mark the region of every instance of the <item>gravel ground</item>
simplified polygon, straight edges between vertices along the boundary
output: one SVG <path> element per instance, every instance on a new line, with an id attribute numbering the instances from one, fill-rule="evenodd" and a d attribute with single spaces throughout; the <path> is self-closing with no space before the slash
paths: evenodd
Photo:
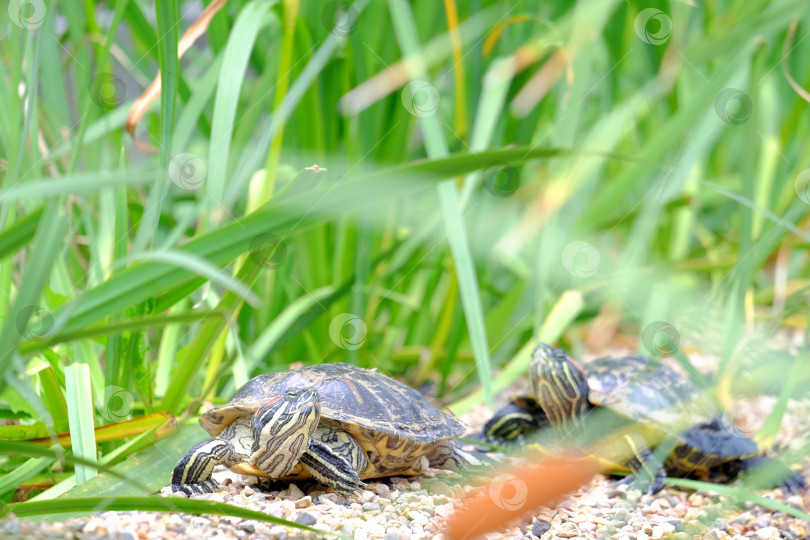
<path id="1" fill-rule="evenodd" d="M 505 529 L 486 538 L 581 539 L 615 538 L 627 540 L 708 538 L 717 540 L 726 538 L 787 539 L 810 538 L 807 522 L 751 504 L 736 503 L 714 494 L 667 488 L 655 496 L 643 495 L 602 476 L 598 476 L 552 508 L 540 508 Z M 233 504 L 357 539 L 378 539 L 445 538 L 441 532 L 458 499 L 472 491 L 459 475 L 445 471 L 433 471 L 418 477 L 373 480 L 355 500 L 347 501 L 334 493 L 325 493 L 321 485 L 309 483 L 263 486 L 254 483 L 256 479 L 237 475 L 223 468 L 214 474 L 221 484 L 221 491 L 196 497 Z M 0 522 L 0 538 L 158 539 L 215 538 L 317 538 L 321 535 L 261 522 L 214 515 L 201 516 L 145 512 L 103 512 L 88 518 L 51 523 L 36 523 L 9 517 Z M 810 427 L 810 402 L 793 401 L 787 410 L 778 443 L 785 449 L 796 449 L 804 443 Z M 738 429 L 755 431 L 776 402 L 774 398 L 764 397 L 739 403 L 735 413 L 735 425 Z M 777 489 L 760 493 L 805 511 L 810 510 L 810 494 L 788 496 Z M 483 406 L 462 417 L 473 429 L 480 427 L 488 412 Z M 804 477 L 810 479 L 810 460 L 805 460 Z"/>

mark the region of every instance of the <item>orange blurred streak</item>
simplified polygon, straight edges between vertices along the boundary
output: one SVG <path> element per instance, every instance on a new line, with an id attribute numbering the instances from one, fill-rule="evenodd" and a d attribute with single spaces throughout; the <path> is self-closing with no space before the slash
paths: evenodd
<path id="1" fill-rule="evenodd" d="M 466 98 L 465 79 L 461 41 L 458 29 L 459 20 L 455 0 L 444 0 L 445 8 L 452 45 L 454 78 L 455 86 L 455 110 L 454 114 L 455 128 L 456 135 L 461 139 L 465 136 L 467 131 L 466 110 Z"/>
<path id="2" fill-rule="evenodd" d="M 486 38 L 482 47 L 482 53 L 485 58 L 489 57 L 497 43 L 505 28 L 510 25 L 528 21 L 535 20 L 535 18 L 525 14 L 519 14 L 507 18 L 497 23 L 492 29 Z"/>
<path id="3" fill-rule="evenodd" d="M 589 481 L 600 469 L 596 460 L 577 458 L 550 458 L 541 461 L 527 469 L 515 470 L 495 476 L 488 485 L 481 488 L 472 495 L 462 501 L 462 506 L 449 518 L 445 533 L 448 539 L 454 540 L 469 539 L 501 529 L 509 523 L 540 506 L 550 506 L 564 495 L 578 488 Z"/>
<path id="4" fill-rule="evenodd" d="M 156 427 L 154 435 L 156 441 L 175 431 L 176 421 L 169 411 L 154 413 L 129 420 L 94 427 L 96 443 L 114 440 L 118 440 L 138 435 Z M 57 434 L 57 441 L 62 446 L 71 446 L 71 437 L 69 432 Z M 46 436 L 45 438 L 32 439 L 23 441 L 48 447 L 55 442 Z"/>
<path id="5" fill-rule="evenodd" d="M 571 63 L 573 59 L 569 55 L 565 48 L 560 48 L 552 54 L 545 63 L 520 90 L 512 102 L 512 112 L 522 118 L 529 114 L 534 108 L 554 86 Z"/>
<path id="6" fill-rule="evenodd" d="M 161 75 L 159 73 L 150 85 L 132 105 L 125 124 L 126 131 L 132 136 L 137 147 L 144 151 L 155 153 L 157 149 L 148 143 L 136 140 L 134 132 L 138 124 L 152 102 L 161 94 Z M 201 34 L 206 32 L 212 18 L 224 5 L 227 0 L 213 0 L 205 9 L 198 19 L 189 27 L 178 42 L 178 58 L 181 58 Z"/>

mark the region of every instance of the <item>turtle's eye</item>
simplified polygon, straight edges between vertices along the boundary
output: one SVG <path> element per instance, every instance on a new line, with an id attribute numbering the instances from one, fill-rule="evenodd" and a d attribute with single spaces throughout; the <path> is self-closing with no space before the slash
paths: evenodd
<path id="1" fill-rule="evenodd" d="M 297 396 L 297 392 L 293 391 L 290 391 L 286 392 L 286 397 L 292 399 L 296 398 Z"/>

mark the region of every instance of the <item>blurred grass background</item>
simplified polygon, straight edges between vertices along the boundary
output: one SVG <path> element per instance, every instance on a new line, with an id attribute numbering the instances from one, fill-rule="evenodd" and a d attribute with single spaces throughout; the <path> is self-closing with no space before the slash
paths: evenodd
<path id="1" fill-rule="evenodd" d="M 199 27 L 204 5 L 192 1 L 84 3 L 12 0 L 0 23 L 0 358 L 0 491 L 4 501 L 124 492 L 119 480 L 95 477 L 96 465 L 144 482 L 130 493 L 152 492 L 167 484 L 172 466 L 203 433 L 196 425 L 166 439 L 181 425 L 192 425 L 204 404 L 220 403 L 254 374 L 340 360 L 374 368 L 424 388 L 461 415 L 525 375 L 529 350 L 537 340 L 560 342 L 577 355 L 620 347 L 689 363 L 686 354 L 703 351 L 721 359 L 709 375 L 723 403 L 765 392 L 779 398 L 758 439 L 772 443 L 789 398 L 806 394 L 810 235 L 810 119 L 805 88 L 810 88 L 808 6 L 804 1 L 638 2 L 600 1 L 312 1 L 212 2 L 208 30 Z M 124 127 L 134 103 L 160 71 L 162 93 L 144 112 L 132 139 Z M 195 27 L 205 32 L 178 61 L 179 37 Z"/>

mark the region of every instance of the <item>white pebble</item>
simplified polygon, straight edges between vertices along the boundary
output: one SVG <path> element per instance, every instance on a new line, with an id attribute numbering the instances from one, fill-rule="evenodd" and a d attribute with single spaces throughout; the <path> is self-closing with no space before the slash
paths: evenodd
<path id="1" fill-rule="evenodd" d="M 296 500 L 303 498 L 304 494 L 296 484 L 290 484 L 288 492 L 288 498 Z"/>
<path id="2" fill-rule="evenodd" d="M 767 526 L 769 527 L 764 527 L 760 529 L 756 532 L 758 538 L 762 540 L 767 540 L 772 539 L 779 538 L 780 534 L 777 528 L 772 526 Z"/>
<path id="3" fill-rule="evenodd" d="M 408 517 L 416 524 L 423 527 L 429 522 L 429 518 L 427 514 L 417 510 L 412 510 L 408 513 Z"/>

